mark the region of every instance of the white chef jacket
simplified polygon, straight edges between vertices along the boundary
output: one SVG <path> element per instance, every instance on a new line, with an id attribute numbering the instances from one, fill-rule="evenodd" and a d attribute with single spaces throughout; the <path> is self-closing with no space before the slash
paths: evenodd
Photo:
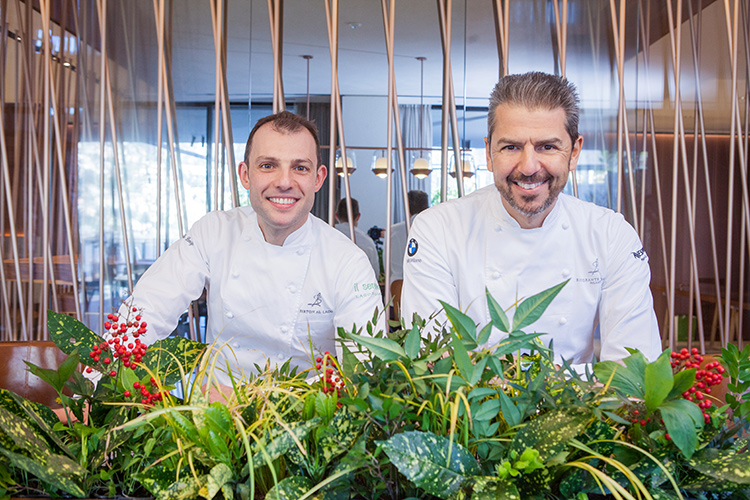
<path id="1" fill-rule="evenodd" d="M 378 252 L 374 242 L 370 236 L 355 226 L 356 245 L 364 251 L 377 277 L 380 273 L 380 264 Z M 335 228 L 341 232 L 349 238 L 350 237 L 349 226 L 349 222 L 344 222 L 335 224 Z"/>
<path id="2" fill-rule="evenodd" d="M 501 195 L 493 184 L 460 199 L 440 204 L 418 215 L 411 229 L 408 251 L 404 261 L 405 278 L 402 293 L 403 316 L 409 323 L 414 312 L 425 318 L 440 309 L 439 299 L 467 313 L 481 328 L 491 321 L 486 300 L 485 287 L 502 308 L 507 309 L 523 299 L 543 291 L 566 280 L 570 280 L 537 321 L 525 328 L 526 332 L 546 332 L 540 339 L 546 345 L 553 339 L 556 360 L 567 359 L 573 366 L 591 362 L 594 355 L 594 329 L 599 324 L 601 340 L 599 360 L 622 359 L 628 355 L 625 347 L 636 348 L 653 361 L 661 352 L 661 343 L 649 285 L 650 273 L 648 258 L 636 233 L 621 215 L 602 207 L 562 194 L 540 228 L 524 229 L 508 214 L 501 201 Z M 503 334 L 494 328 L 489 341 L 496 344 Z M 438 323 L 446 320 L 442 312 L 436 319 Z M 507 313 L 510 321 L 514 312 L 512 308 Z"/>
<path id="3" fill-rule="evenodd" d="M 407 240 L 407 231 L 405 221 L 394 224 L 391 228 L 391 244 L 390 267 L 390 279 L 391 283 L 397 280 L 403 280 L 403 263 L 406 250 Z M 412 224 L 416 214 L 411 217 Z"/>
<path id="4" fill-rule="evenodd" d="M 380 289 L 366 256 L 345 236 L 311 214 L 303 226 L 287 237 L 282 247 L 266 243 L 257 221 L 257 216 L 249 206 L 226 211 L 212 212 L 200 219 L 183 238 L 172 244 L 139 280 L 128 303 L 143 309 L 142 317 L 149 324 L 145 342 L 149 343 L 169 335 L 190 302 L 200 296 L 205 286 L 208 305 L 207 343 L 226 344 L 223 353 L 232 366 L 234 375 L 248 375 L 254 372 L 254 364 L 264 367 L 267 360 L 273 365 L 281 365 L 288 359 L 301 369 L 310 368 L 312 359 L 326 351 L 336 353 L 334 340 L 337 327 L 360 328 L 373 318 L 375 309 L 383 310 Z M 383 329 L 384 320 L 380 314 L 377 330 Z M 228 378 L 219 373 L 218 380 L 227 384 Z"/>

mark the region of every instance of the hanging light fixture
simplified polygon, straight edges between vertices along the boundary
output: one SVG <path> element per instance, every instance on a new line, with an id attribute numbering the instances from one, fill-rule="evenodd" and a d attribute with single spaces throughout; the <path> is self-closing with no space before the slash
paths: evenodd
<path id="1" fill-rule="evenodd" d="M 380 155 L 374 151 L 372 160 L 371 167 L 373 173 L 380 178 L 386 178 L 388 173 L 388 164 L 387 159 L 385 156 L 385 151 L 383 150 Z M 391 168 L 391 172 L 394 170 Z"/>
<path id="2" fill-rule="evenodd" d="M 420 57 L 415 58 L 420 61 L 420 97 L 419 120 L 419 153 L 414 155 L 415 156 L 411 170 L 412 175 L 419 179 L 424 179 L 430 174 L 432 170 L 430 166 L 429 153 L 425 156 L 423 148 L 422 150 L 423 126 L 423 98 L 424 92 L 423 87 L 424 77 L 424 73 L 423 69 L 424 65 L 425 57 L 420 56 Z"/>
<path id="3" fill-rule="evenodd" d="M 463 178 L 469 178 L 474 175 L 475 165 L 475 161 L 471 150 L 469 141 L 466 141 L 460 152 L 460 160 L 459 164 L 462 170 Z M 456 177 L 455 164 L 455 158 L 452 154 L 449 163 L 454 166 L 454 167 L 450 174 L 454 179 Z"/>
<path id="4" fill-rule="evenodd" d="M 341 150 L 337 149 L 336 153 L 335 166 L 336 173 L 340 176 L 344 177 L 344 163 L 343 165 Z M 350 176 L 356 169 L 356 157 L 352 156 L 346 156 L 346 166 Z"/>

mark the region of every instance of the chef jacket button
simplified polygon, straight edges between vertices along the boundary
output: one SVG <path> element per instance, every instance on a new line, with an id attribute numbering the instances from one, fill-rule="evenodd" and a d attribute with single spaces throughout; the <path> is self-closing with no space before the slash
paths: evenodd
<path id="1" fill-rule="evenodd" d="M 232 312 L 230 311 L 226 313 L 226 317 L 230 319 L 232 319 L 234 316 Z"/>
<path id="2" fill-rule="evenodd" d="M 563 222 L 562 224 L 562 228 L 565 230 L 567 230 L 569 227 L 569 223 L 567 222 Z"/>
<path id="3" fill-rule="evenodd" d="M 298 249 L 296 253 L 301 256 L 302 255 L 305 253 L 305 249 L 301 248 L 299 249 Z"/>
<path id="4" fill-rule="evenodd" d="M 283 360 L 285 357 L 283 353 L 278 353 L 277 357 L 278 357 L 279 360 Z"/>
<path id="5" fill-rule="evenodd" d="M 288 331 L 288 327 L 286 326 L 281 326 L 280 330 L 281 330 L 282 333 L 287 333 Z"/>
<path id="6" fill-rule="evenodd" d="M 238 348 L 240 344 L 238 344 L 240 343 L 236 341 L 232 343 L 232 347 L 237 348 Z"/>
<path id="7" fill-rule="evenodd" d="M 492 279 L 495 280 L 499 279 L 501 277 L 501 273 L 496 271 L 492 273 L 491 276 Z"/>
<path id="8" fill-rule="evenodd" d="M 562 271 L 562 276 L 566 278 L 570 275 L 570 270 L 566 268 L 565 267 Z"/>
<path id="9" fill-rule="evenodd" d="M 495 229 L 496 232 L 498 232 L 502 230 L 502 226 L 500 224 L 496 224 L 494 229 Z"/>
<path id="10" fill-rule="evenodd" d="M 296 286 L 292 285 L 291 284 L 288 288 L 288 291 L 293 294 L 297 291 L 297 290 Z"/>
<path id="11" fill-rule="evenodd" d="M 233 271 L 232 274 L 232 278 L 236 278 L 235 279 L 239 277 L 239 272 L 237 271 Z"/>
<path id="12" fill-rule="evenodd" d="M 559 320 L 559 324 L 561 325 L 565 325 L 567 323 L 567 319 L 565 317 L 561 317 Z"/>

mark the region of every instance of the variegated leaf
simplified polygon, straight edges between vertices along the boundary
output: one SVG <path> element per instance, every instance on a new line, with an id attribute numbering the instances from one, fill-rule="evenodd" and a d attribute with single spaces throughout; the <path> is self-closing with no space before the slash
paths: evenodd
<path id="1" fill-rule="evenodd" d="M 322 452 L 324 462 L 330 462 L 333 458 L 346 452 L 355 441 L 360 434 L 362 429 L 362 425 L 356 425 L 353 416 L 346 406 L 344 406 L 338 410 L 328 426 L 322 429 L 321 435 L 318 441 L 318 450 Z"/>
<path id="2" fill-rule="evenodd" d="M 297 500 L 313 487 L 314 485 L 309 479 L 301 476 L 293 476 L 285 479 L 280 482 L 266 494 L 266 499 L 271 500 Z"/>
<path id="3" fill-rule="evenodd" d="M 560 409 L 553 410 L 531 421 L 518 431 L 511 442 L 510 449 L 520 455 L 526 448 L 533 448 L 539 451 L 539 459 L 545 462 L 564 449 L 569 440 L 579 435 L 587 426 L 593 416 L 589 408 L 577 407 L 567 407 Z"/>
<path id="4" fill-rule="evenodd" d="M 464 447 L 457 443 L 452 443 L 446 438 L 430 433 L 414 431 L 409 431 L 396 435 L 379 444 L 399 471 L 416 486 L 423 489 L 428 493 L 444 499 L 458 491 L 467 478 L 478 474 L 480 469 L 476 460 Z"/>
<path id="5" fill-rule="evenodd" d="M 705 449 L 690 460 L 689 465 L 696 470 L 708 476 L 716 478 L 723 481 L 745 485 L 750 484 L 750 453 L 746 452 L 742 453 L 738 453 L 734 450 Z"/>
<path id="6" fill-rule="evenodd" d="M 10 459 L 13 465 L 26 471 L 42 481 L 62 490 L 71 495 L 82 498 L 85 494 L 79 485 L 69 477 L 74 471 L 71 463 L 76 466 L 78 465 L 68 461 L 62 461 L 63 457 L 54 455 L 46 457 L 45 464 L 39 462 L 28 457 L 15 453 L 6 450 L 0 449 L 0 452 Z M 61 467 L 71 473 L 68 474 L 60 474 Z M 76 475 L 82 475 L 86 472 L 81 470 Z"/>

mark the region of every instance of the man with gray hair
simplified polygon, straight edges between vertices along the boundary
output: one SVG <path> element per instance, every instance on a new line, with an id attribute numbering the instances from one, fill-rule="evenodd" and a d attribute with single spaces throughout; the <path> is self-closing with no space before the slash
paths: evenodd
<path id="1" fill-rule="evenodd" d="M 404 262 L 403 313 L 408 324 L 414 312 L 425 318 L 440 310 L 439 299 L 466 312 L 480 328 L 491 322 L 485 296 L 486 290 L 505 308 L 564 281 L 568 281 L 543 315 L 529 328 L 546 334 L 540 338 L 546 344 L 553 340 L 556 360 L 565 359 L 576 367 L 594 360 L 617 360 L 628 356 L 627 348 L 636 348 L 654 360 L 662 350 L 650 287 L 649 261 L 637 234 L 620 214 L 562 193 L 570 172 L 575 169 L 584 141 L 578 132 L 579 107 L 575 87 L 563 78 L 537 72 L 503 77 L 491 93 L 486 142 L 487 164 L 495 183 L 460 199 L 438 205 L 419 215 L 414 221 Z M 503 333 L 494 329 L 489 342 L 497 343 Z M 440 311 L 433 321 L 444 324 L 446 315 Z M 594 341 L 597 328 L 600 334 L 600 346 Z"/>

